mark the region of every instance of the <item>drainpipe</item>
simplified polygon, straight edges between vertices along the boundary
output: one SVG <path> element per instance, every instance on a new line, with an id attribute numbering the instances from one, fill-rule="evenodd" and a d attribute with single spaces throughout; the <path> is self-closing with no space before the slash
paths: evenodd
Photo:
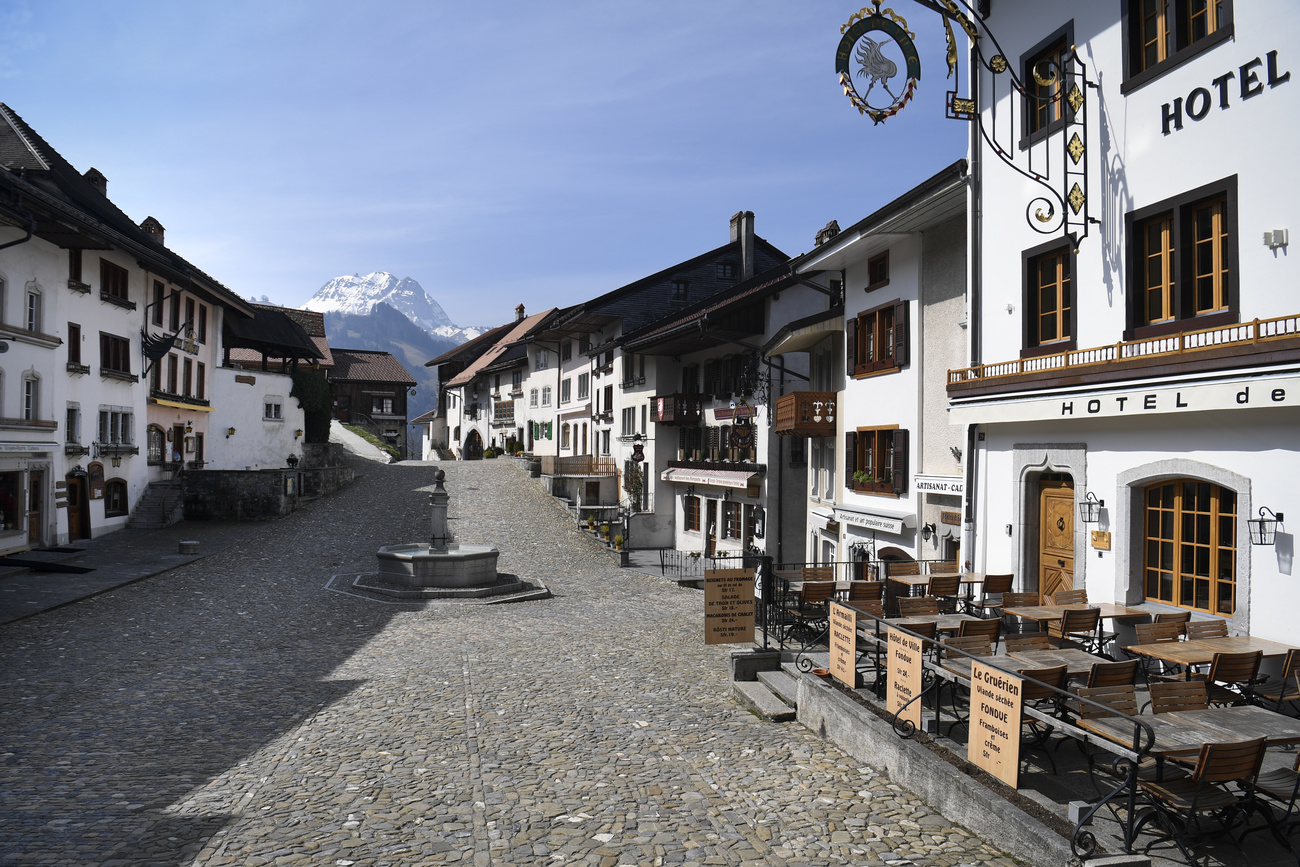
<path id="1" fill-rule="evenodd" d="M 976 122 L 970 125 L 969 165 L 970 203 L 970 285 L 968 296 L 967 320 L 970 348 L 969 367 L 978 364 L 982 354 L 981 337 L 981 254 L 982 232 L 982 180 L 981 141 Z M 967 429 L 965 503 L 962 548 L 964 561 L 971 566 L 975 563 L 976 507 L 978 490 L 976 466 L 977 424 L 970 424 Z M 971 76 L 972 98 L 978 111 L 980 107 L 980 77 L 975 47 L 971 46 L 969 57 Z"/>

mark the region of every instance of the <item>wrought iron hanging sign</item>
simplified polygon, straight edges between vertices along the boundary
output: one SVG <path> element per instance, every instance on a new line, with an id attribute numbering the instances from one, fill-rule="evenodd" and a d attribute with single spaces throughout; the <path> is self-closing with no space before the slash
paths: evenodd
<path id="1" fill-rule="evenodd" d="M 914 35 L 907 27 L 907 22 L 891 9 L 880 10 L 881 0 L 875 0 L 875 10 L 866 7 L 854 14 L 841 29 L 842 37 L 837 51 L 835 64 L 841 87 L 859 112 L 869 116 L 877 124 L 900 112 L 912 98 L 921 75 L 920 58 L 914 43 Z M 850 66 L 855 59 L 858 65 L 856 77 Z M 900 64 L 904 74 L 900 81 Z"/>

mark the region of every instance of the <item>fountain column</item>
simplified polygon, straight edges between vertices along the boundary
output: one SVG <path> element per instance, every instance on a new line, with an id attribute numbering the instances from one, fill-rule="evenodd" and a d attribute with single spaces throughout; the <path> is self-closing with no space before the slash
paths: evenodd
<path id="1" fill-rule="evenodd" d="M 446 553 L 450 542 L 447 524 L 447 516 L 449 496 L 444 487 L 445 471 L 437 468 L 434 473 L 435 489 L 430 495 L 430 512 L 431 522 L 430 551 L 438 553 Z"/>

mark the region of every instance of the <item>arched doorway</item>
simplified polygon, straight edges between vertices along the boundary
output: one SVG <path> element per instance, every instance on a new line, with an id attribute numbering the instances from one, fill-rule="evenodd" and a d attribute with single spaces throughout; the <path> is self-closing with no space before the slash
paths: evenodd
<path id="1" fill-rule="evenodd" d="M 87 473 L 74 471 L 66 476 L 67 513 L 69 525 L 69 540 L 91 538 L 91 526 L 87 480 Z"/>
<path id="2" fill-rule="evenodd" d="M 484 449 L 481 436 L 477 430 L 471 429 L 465 440 L 463 451 L 464 460 L 475 460 L 482 459 Z"/>
<path id="3" fill-rule="evenodd" d="M 1071 475 L 1059 473 L 1041 473 L 1037 482 L 1038 512 L 1039 516 L 1037 554 L 1038 590 L 1044 598 L 1062 590 L 1074 589 L 1074 483 Z"/>

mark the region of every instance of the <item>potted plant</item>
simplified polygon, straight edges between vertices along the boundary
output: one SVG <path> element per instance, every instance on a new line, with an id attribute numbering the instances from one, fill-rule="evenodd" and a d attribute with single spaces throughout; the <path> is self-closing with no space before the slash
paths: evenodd
<path id="1" fill-rule="evenodd" d="M 594 532 L 595 528 L 595 519 L 593 515 L 588 515 L 586 519 L 587 529 Z"/>
<path id="2" fill-rule="evenodd" d="M 874 481 L 874 477 L 870 471 L 862 470 L 858 470 L 853 473 L 853 480 L 856 485 L 864 485 Z"/>
<path id="3" fill-rule="evenodd" d="M 613 544 L 616 550 L 621 550 L 623 545 L 624 540 L 623 536 L 620 534 L 614 536 Z"/>
<path id="4" fill-rule="evenodd" d="M 610 525 L 607 523 L 603 523 L 600 528 L 600 533 L 602 537 L 608 538 L 610 531 Z"/>

